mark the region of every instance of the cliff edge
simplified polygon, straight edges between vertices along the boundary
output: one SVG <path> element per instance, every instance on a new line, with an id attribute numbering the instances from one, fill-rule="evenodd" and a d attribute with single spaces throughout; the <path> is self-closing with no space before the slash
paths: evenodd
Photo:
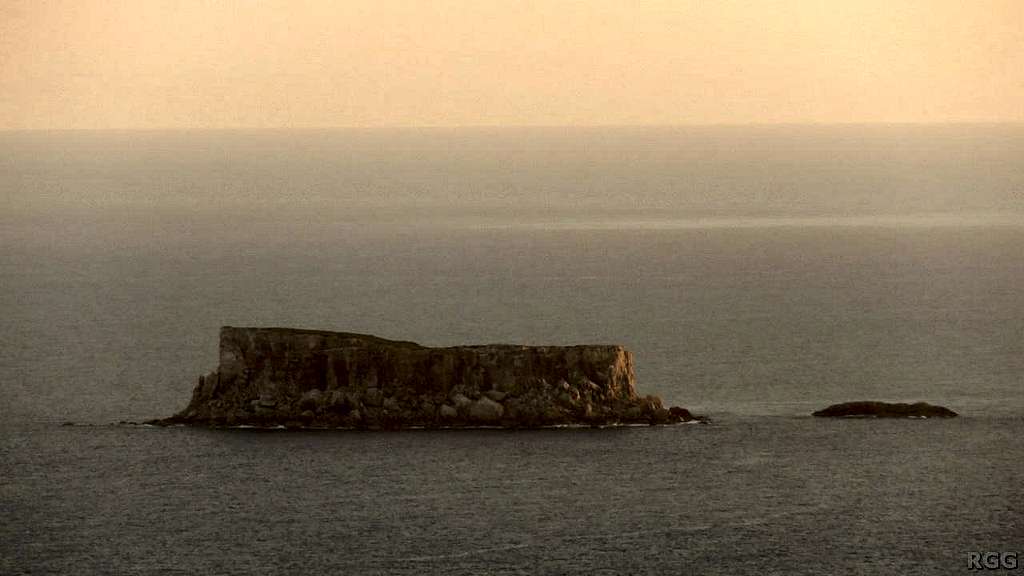
<path id="1" fill-rule="evenodd" d="M 533 427 L 578 424 L 596 425 L 673 423 L 698 419 L 682 408 L 665 409 L 657 396 L 640 396 L 636 393 L 632 354 L 615 345 L 555 346 L 486 345 L 433 348 L 366 335 L 300 329 L 223 327 L 220 332 L 219 368 L 199 380 L 186 409 L 155 424 L 238 425 L 353 428 L 474 427 L 478 426 Z"/>

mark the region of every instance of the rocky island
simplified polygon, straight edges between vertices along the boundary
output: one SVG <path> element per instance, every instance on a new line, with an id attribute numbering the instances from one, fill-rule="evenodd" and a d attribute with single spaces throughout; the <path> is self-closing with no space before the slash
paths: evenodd
<path id="1" fill-rule="evenodd" d="M 549 346 L 487 345 L 434 348 L 366 335 L 301 329 L 223 327 L 220 332 L 218 369 L 199 378 L 187 408 L 172 417 L 150 422 L 158 425 L 181 424 L 220 426 L 271 426 L 385 429 L 451 427 L 534 427 L 572 425 L 666 424 L 701 420 L 682 407 L 665 408 L 658 397 L 637 395 L 632 354 L 617 345 Z"/>
<path id="2" fill-rule="evenodd" d="M 949 418 L 958 416 L 957 413 L 945 407 L 933 405 L 923 402 L 911 403 L 890 403 L 874 401 L 858 401 L 831 405 L 826 408 L 812 413 L 816 417 L 864 417 L 887 418 Z"/>

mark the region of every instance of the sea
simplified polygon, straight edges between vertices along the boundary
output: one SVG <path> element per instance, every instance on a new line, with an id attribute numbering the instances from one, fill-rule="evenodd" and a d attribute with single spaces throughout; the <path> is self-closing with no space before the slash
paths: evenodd
<path id="1" fill-rule="evenodd" d="M 1024 554 L 1024 125 L 913 125 L 0 132 L 0 574 L 680 575 L 810 574 L 970 574 L 979 558 L 1005 572 Z M 709 417 L 711 424 L 597 429 L 375 431 L 164 428 L 133 424 L 183 409 L 198 376 L 216 367 L 220 325 L 300 327 L 363 333 L 433 345 L 619 343 L 634 352 L 638 389 Z M 818 419 L 809 414 L 832 403 L 865 399 L 938 403 L 961 413 L 956 419 Z"/>

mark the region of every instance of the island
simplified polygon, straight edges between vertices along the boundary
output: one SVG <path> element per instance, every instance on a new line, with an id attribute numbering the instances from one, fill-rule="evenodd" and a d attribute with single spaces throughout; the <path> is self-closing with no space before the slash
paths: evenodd
<path id="1" fill-rule="evenodd" d="M 874 401 L 858 401 L 831 405 L 826 408 L 812 413 L 816 417 L 909 418 L 949 418 L 959 416 L 956 412 L 942 406 L 937 406 L 923 402 L 911 403 L 890 403 Z"/>
<path id="2" fill-rule="evenodd" d="M 245 328 L 225 326 L 220 331 L 218 368 L 199 378 L 187 408 L 173 416 L 148 422 L 159 425 L 251 426 L 270 427 L 380 429 L 484 427 L 525 428 L 580 425 L 603 426 L 642 424 L 654 425 L 706 421 L 681 407 L 665 408 L 658 397 L 637 394 L 632 353 L 618 345 L 547 346 L 489 345 L 433 347 L 359 334 L 288 328 Z"/>

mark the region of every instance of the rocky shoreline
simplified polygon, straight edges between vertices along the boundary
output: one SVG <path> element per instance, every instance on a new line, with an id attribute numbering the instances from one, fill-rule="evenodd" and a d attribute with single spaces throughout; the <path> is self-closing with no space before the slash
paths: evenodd
<path id="1" fill-rule="evenodd" d="M 428 348 L 411 342 L 393 341 L 367 335 L 283 328 L 223 328 L 220 333 L 220 360 L 218 369 L 199 379 L 187 408 L 172 417 L 147 422 L 156 425 L 252 426 L 257 427 L 372 429 L 440 428 L 528 428 L 566 426 L 652 425 L 704 421 L 681 406 L 666 408 L 657 396 L 641 396 L 636 393 L 632 354 L 620 346 L 535 346 L 495 345 Z"/>

